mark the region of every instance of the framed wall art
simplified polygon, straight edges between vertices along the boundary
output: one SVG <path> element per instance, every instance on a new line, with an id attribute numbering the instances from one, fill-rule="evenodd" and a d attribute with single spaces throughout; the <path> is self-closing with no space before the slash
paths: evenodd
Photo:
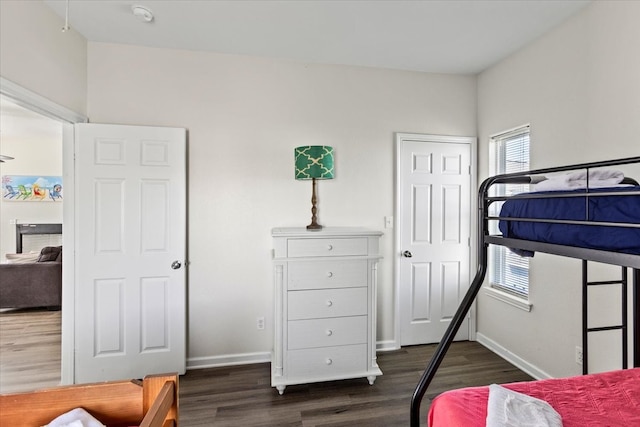
<path id="1" fill-rule="evenodd" d="M 2 196 L 4 201 L 48 202 L 62 202 L 63 198 L 63 190 L 62 177 L 58 176 L 18 175 L 2 175 Z"/>

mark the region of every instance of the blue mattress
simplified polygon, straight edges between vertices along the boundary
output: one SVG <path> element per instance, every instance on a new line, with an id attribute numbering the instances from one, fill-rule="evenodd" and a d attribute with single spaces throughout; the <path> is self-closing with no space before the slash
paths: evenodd
<path id="1" fill-rule="evenodd" d="M 640 228 L 625 228 L 619 227 L 541 223 L 501 220 L 498 226 L 504 237 L 564 245 L 640 255 Z M 501 210 L 500 217 L 506 217 L 567 220 L 585 220 L 587 207 L 585 197 L 572 197 L 568 198 L 510 199 L 505 202 Z M 590 197 L 588 206 L 589 220 L 625 223 L 640 224 L 640 194 L 624 196 L 618 195 Z M 590 194 L 605 191 L 639 191 L 640 187 L 625 187 L 590 190 Z M 568 193 L 584 193 L 584 190 L 576 190 Z M 549 192 L 536 194 L 557 194 L 560 192 Z"/>

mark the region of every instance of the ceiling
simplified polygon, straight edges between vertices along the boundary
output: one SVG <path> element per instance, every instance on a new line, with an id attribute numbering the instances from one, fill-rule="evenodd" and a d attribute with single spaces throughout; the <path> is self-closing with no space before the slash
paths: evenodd
<path id="1" fill-rule="evenodd" d="M 279 58 L 315 63 L 352 65 L 439 73 L 476 74 L 526 45 L 579 11 L 590 2 L 583 0 L 287 0 L 129 0 L 69 0 L 69 25 L 90 41 Z M 155 17 L 150 23 L 145 23 L 132 14 L 133 4 L 148 7 Z M 43 0 L 46 4 L 64 19 L 67 0 Z"/>

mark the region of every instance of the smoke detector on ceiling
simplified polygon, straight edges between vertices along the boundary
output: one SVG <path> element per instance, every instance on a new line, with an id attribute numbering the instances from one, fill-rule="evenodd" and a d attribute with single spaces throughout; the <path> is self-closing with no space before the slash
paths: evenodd
<path id="1" fill-rule="evenodd" d="M 152 12 L 149 8 L 143 6 L 137 5 L 133 5 L 132 8 L 133 15 L 135 16 L 143 22 L 149 23 L 154 20 L 154 16 Z"/>

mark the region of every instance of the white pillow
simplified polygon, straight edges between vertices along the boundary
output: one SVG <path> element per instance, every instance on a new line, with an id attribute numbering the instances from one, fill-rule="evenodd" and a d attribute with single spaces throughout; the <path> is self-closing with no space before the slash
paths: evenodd
<path id="1" fill-rule="evenodd" d="M 517 392 L 511 390 L 496 384 L 489 385 L 489 396 L 487 406 L 487 412 L 486 427 L 561 427 L 563 426 L 561 417 L 550 404 L 545 401 Z"/>
<path id="2" fill-rule="evenodd" d="M 85 410 L 82 408 L 77 408 L 61 415 L 55 419 L 44 427 L 106 427 Z"/>
<path id="3" fill-rule="evenodd" d="M 19 254 L 7 254 L 5 255 L 7 263 L 14 264 L 19 264 L 36 263 L 40 255 L 39 253 L 21 253 Z"/>

